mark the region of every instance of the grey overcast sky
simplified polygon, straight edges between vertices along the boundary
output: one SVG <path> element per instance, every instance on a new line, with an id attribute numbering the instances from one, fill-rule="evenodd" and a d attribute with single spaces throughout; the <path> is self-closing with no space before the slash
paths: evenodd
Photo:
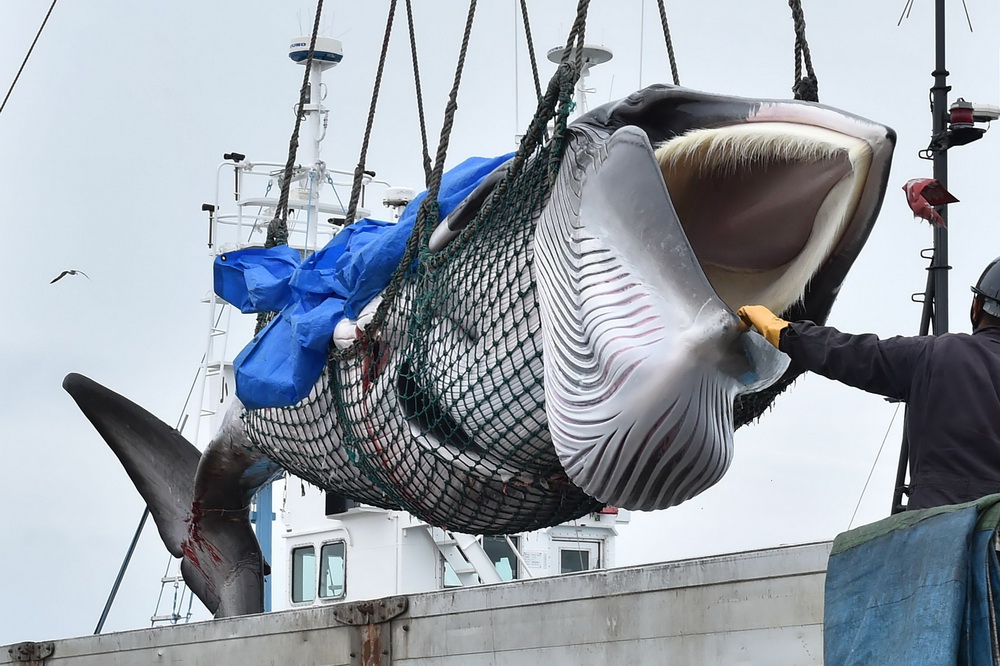
<path id="1" fill-rule="evenodd" d="M 112 454 L 59 385 L 67 372 L 86 373 L 174 424 L 203 351 L 208 317 L 200 301 L 212 283 L 202 203 L 214 197 L 215 170 L 224 152 L 236 150 L 260 161 L 284 161 L 302 72 L 285 58 L 289 38 L 309 30 L 315 5 L 251 0 L 140 2 L 60 0 L 0 120 L 0 188 L 4 195 L 0 268 L 6 301 L 0 335 L 0 444 L 8 476 L 0 488 L 0 572 L 0 644 L 91 633 L 143 505 Z M 898 452 L 901 419 L 883 399 L 805 376 L 757 423 L 737 432 L 735 462 L 720 484 L 679 508 L 635 515 L 618 540 L 619 566 L 835 537 L 847 528 L 861 498 L 855 526 L 887 515 Z M 905 2 L 803 0 L 822 101 L 895 127 L 900 138 L 882 216 L 843 289 L 829 321 L 845 330 L 887 335 L 916 333 L 920 312 L 909 296 L 923 288 L 926 263 L 918 253 L 932 243 L 930 226 L 912 218 L 899 187 L 909 178 L 931 176 L 931 164 L 916 157 L 929 140 L 928 92 L 933 68 L 933 2 L 917 0 L 909 17 L 896 27 Z M 667 2 L 682 82 L 692 88 L 751 97 L 788 97 L 793 78 L 793 30 L 786 1 L 707 0 L 697 3 Z M 486 0 L 476 21 L 449 161 L 507 152 L 532 111 L 532 87 L 524 46 L 515 60 L 515 0 Z M 322 33 L 343 40 L 346 60 L 327 75 L 332 124 L 324 155 L 329 164 L 351 169 L 357 159 L 388 1 L 327 0 Z M 962 201 L 951 208 L 952 330 L 967 331 L 968 288 L 988 261 L 999 254 L 997 205 L 999 138 L 989 131 L 981 142 L 951 151 L 951 191 Z M 624 96 L 643 85 L 670 80 L 654 1 L 593 0 L 587 41 L 609 46 L 617 56 L 591 76 L 592 105 Z M 419 141 L 404 24 L 397 24 L 368 164 L 392 184 L 420 187 Z M 970 32 L 960 1 L 949 0 L 948 61 L 954 98 L 1000 104 L 1000 5 L 990 0 L 966 0 L 975 31 Z M 455 0 L 414 2 L 428 123 L 437 136 L 468 4 Z M 147 529 L 107 628 L 147 627 L 167 557 L 154 532 Z M 50 3 L 40 0 L 3 0 L 0 27 L 0 87 L 11 81 Z M 563 43 L 576 5 L 568 0 L 532 0 L 532 28 L 539 51 Z M 884 437 L 886 442 L 866 494 L 861 493 Z M 62 269 L 88 273 L 48 284 Z M 554 69 L 542 59 L 543 78 Z"/>

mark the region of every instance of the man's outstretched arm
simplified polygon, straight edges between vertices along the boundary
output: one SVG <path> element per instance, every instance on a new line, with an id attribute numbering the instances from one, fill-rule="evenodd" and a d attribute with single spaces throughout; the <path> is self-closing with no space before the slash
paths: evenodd
<path id="1" fill-rule="evenodd" d="M 764 306 L 750 305 L 739 309 L 738 314 L 748 329 L 755 328 L 773 345 L 786 354 L 802 368 L 866 391 L 902 400 L 907 398 L 914 370 L 919 359 L 933 339 L 925 336 L 911 337 L 896 337 L 883 340 L 872 334 L 853 335 L 841 332 L 832 327 L 817 325 L 809 321 L 789 322 L 782 320 Z"/>

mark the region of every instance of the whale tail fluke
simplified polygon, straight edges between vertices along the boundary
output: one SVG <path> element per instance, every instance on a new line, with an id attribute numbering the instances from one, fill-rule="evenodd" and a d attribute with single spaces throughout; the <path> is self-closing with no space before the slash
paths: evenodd
<path id="1" fill-rule="evenodd" d="M 263 574 L 266 567 L 249 521 L 249 505 L 254 489 L 273 475 L 276 468 L 269 460 L 248 450 L 245 434 L 230 421 L 202 454 L 176 430 L 131 401 L 84 376 L 73 373 L 64 378 L 63 386 L 115 453 L 147 505 L 163 542 L 170 554 L 183 559 L 181 570 L 186 583 L 217 618 L 263 611 Z"/>
<path id="2" fill-rule="evenodd" d="M 183 557 L 182 544 L 187 535 L 187 519 L 190 513 L 196 472 L 201 453 L 178 432 L 141 407 L 83 375 L 71 373 L 63 380 L 63 387 L 72 397 L 118 458 L 149 508 L 161 537 L 169 552 L 176 557 Z"/>

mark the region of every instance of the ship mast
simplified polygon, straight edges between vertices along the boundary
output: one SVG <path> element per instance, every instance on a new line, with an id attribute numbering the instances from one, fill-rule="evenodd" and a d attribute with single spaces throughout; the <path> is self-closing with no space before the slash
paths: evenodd
<path id="1" fill-rule="evenodd" d="M 949 107 L 948 96 L 951 89 L 947 82 L 948 72 L 946 65 L 946 0 L 935 0 L 935 67 L 932 73 L 935 82 L 931 88 L 932 137 L 928 148 L 920 152 L 920 156 L 933 162 L 933 177 L 940 185 L 942 190 L 947 191 L 948 181 L 948 148 L 967 144 L 982 137 L 986 130 L 974 124 L 996 120 L 1000 115 L 1000 110 L 993 106 L 971 104 L 960 98 Z M 942 224 L 933 226 L 933 253 L 930 259 L 919 331 L 920 335 L 947 333 L 949 328 L 949 306 L 948 295 L 950 267 L 948 257 L 948 214 L 947 203 L 935 207 L 942 220 Z M 891 510 L 893 514 L 905 510 L 903 495 L 909 490 L 905 484 L 908 466 L 909 447 L 905 427 L 898 465 Z"/>

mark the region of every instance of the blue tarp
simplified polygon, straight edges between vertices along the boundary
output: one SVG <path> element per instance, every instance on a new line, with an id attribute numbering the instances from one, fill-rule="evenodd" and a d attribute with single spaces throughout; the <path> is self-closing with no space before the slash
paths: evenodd
<path id="1" fill-rule="evenodd" d="M 248 409 L 289 406 L 306 397 L 323 370 L 334 327 L 344 316 L 355 320 L 362 309 L 387 286 L 402 257 L 422 200 L 426 199 L 426 190 L 409 204 L 396 224 L 365 218 L 345 228 L 324 247 L 300 263 L 299 253 L 283 245 L 271 249 L 250 248 L 221 255 L 215 260 L 215 293 L 244 312 L 278 311 L 276 316 L 235 359 L 236 394 Z M 488 175 L 513 155 L 491 158 L 471 157 L 443 175 L 438 198 L 442 220 Z"/>
<path id="2" fill-rule="evenodd" d="M 826 577 L 824 633 L 824 663 L 828 666 L 989 666 L 993 664 L 992 626 L 1000 606 L 1000 570 L 993 541 L 1000 518 L 1000 495 L 993 495 L 974 502 L 903 513 L 838 536 L 833 545 Z"/>

